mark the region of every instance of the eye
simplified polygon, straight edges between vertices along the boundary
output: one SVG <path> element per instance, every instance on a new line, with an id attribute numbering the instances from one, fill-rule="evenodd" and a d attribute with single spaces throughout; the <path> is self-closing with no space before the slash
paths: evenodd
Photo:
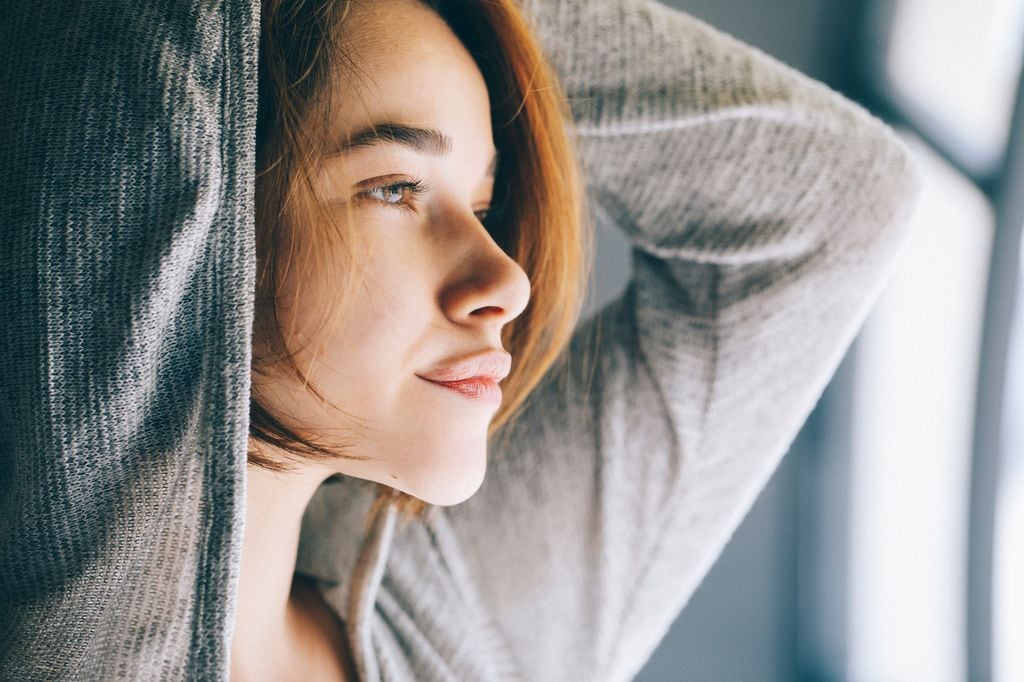
<path id="1" fill-rule="evenodd" d="M 377 198 L 385 203 L 395 204 L 400 203 L 404 195 L 404 188 L 398 185 L 392 185 L 374 188 L 368 191 L 366 195 Z"/>
<path id="2" fill-rule="evenodd" d="M 413 206 L 416 200 L 429 191 L 429 187 L 424 180 L 417 179 L 374 185 L 354 195 L 360 200 L 366 200 L 408 212 L 414 212 Z M 486 225 L 488 220 L 496 216 L 495 206 L 489 206 L 478 210 L 473 213 L 481 223 Z"/>
<path id="3" fill-rule="evenodd" d="M 412 211 L 412 202 L 424 194 L 429 189 L 422 180 L 412 180 L 384 184 L 371 187 L 357 194 L 361 198 L 365 198 L 377 203 L 402 210 Z"/>

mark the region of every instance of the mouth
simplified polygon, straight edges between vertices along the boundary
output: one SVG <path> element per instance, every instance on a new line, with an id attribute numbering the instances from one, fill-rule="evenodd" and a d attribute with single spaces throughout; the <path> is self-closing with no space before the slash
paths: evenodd
<path id="1" fill-rule="evenodd" d="M 502 401 L 502 391 L 499 385 L 492 380 L 484 377 L 475 377 L 457 381 L 435 381 L 422 379 L 429 383 L 473 401 L 499 406 Z"/>

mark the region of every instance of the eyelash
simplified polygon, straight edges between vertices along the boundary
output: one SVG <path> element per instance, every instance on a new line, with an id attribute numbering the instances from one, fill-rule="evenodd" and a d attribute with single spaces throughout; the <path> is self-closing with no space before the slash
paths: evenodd
<path id="1" fill-rule="evenodd" d="M 371 193 L 383 190 L 385 195 L 391 194 L 405 190 L 409 191 L 409 199 L 418 199 L 430 189 L 422 179 L 414 179 L 410 181 L 395 182 L 383 184 L 371 187 L 364 191 L 359 193 L 359 196 L 365 197 L 379 204 L 406 212 L 413 212 L 413 208 L 407 203 L 393 203 L 371 196 Z"/>
<path id="2" fill-rule="evenodd" d="M 385 195 L 402 191 L 408 190 L 410 199 L 418 199 L 428 192 L 430 188 L 423 179 L 414 179 L 410 181 L 393 182 L 374 186 L 359 193 L 359 196 L 364 197 L 376 203 L 408 213 L 415 212 L 410 204 L 405 202 L 399 203 L 391 203 L 375 197 L 370 196 L 371 193 L 383 190 Z M 476 215 L 483 212 L 483 216 L 478 215 L 478 219 L 483 222 L 491 215 L 491 208 L 476 211 Z"/>

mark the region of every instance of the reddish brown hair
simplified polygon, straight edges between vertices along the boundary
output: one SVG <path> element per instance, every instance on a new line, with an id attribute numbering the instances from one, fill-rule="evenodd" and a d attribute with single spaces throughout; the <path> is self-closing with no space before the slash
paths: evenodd
<path id="1" fill-rule="evenodd" d="M 500 156 L 492 205 L 499 208 L 487 226 L 496 242 L 521 266 L 531 282 L 531 300 L 525 311 L 502 330 L 502 343 L 514 358 L 512 371 L 502 384 L 505 399 L 489 425 L 488 440 L 520 413 L 532 389 L 562 360 L 581 310 L 592 265 L 593 236 L 583 208 L 583 188 L 571 133 L 571 114 L 554 72 L 544 57 L 529 19 L 514 0 L 422 0 L 446 21 L 476 60 L 490 93 L 494 140 Z M 281 328 L 277 293 L 289 267 L 306 267 L 320 259 L 348 259 L 345 280 L 331 284 L 338 297 L 324 313 L 325 324 L 342 319 L 359 277 L 359 263 L 353 259 L 353 234 L 335 221 L 316 196 L 315 181 L 324 152 L 330 115 L 330 74 L 350 62 L 342 46 L 349 0 L 263 0 L 259 64 L 256 209 L 257 280 L 253 362 L 254 373 L 278 360 L 314 394 L 324 399 L 312 381 L 294 362 L 294 349 L 287 348 Z M 290 458 L 354 458 L 343 446 L 326 446 L 316 434 L 304 433 L 264 407 L 254 383 L 250 414 L 250 463 L 275 470 L 288 470 Z M 393 498 L 405 518 L 418 517 L 430 505 L 412 496 L 381 485 L 381 497 Z M 310 248 L 294 254 L 287 236 L 299 224 Z M 334 268 L 313 268 L 312 272 L 337 272 Z M 263 445 L 283 456 L 270 456 Z"/>

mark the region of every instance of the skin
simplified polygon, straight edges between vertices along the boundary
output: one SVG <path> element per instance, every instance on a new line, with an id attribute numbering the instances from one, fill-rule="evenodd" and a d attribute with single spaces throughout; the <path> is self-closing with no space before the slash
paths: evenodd
<path id="1" fill-rule="evenodd" d="M 485 475 L 487 428 L 497 407 L 430 384 L 416 376 L 462 356 L 486 349 L 501 349 L 500 330 L 526 308 L 531 290 L 526 274 L 494 241 L 481 221 L 492 197 L 494 149 L 487 86 L 468 51 L 437 14 L 414 0 L 375 0 L 357 5 L 349 19 L 349 44 L 360 75 L 354 82 L 343 72 L 332 138 L 341 141 L 372 123 L 388 122 L 437 129 L 451 139 L 449 155 L 413 150 L 393 142 L 366 146 L 330 158 L 320 179 L 325 198 L 341 212 L 349 205 L 364 249 L 358 253 L 366 281 L 340 327 L 327 336 L 318 335 L 318 311 L 329 292 L 317 291 L 315 278 L 291 280 L 281 293 L 288 307 L 284 327 L 294 331 L 293 342 L 315 341 L 297 356 L 300 367 L 311 367 L 322 392 L 366 428 L 354 433 L 340 429 L 349 419 L 324 407 L 294 379 L 279 377 L 259 386 L 269 405 L 315 433 L 339 433 L 351 443 L 351 451 L 370 459 L 301 464 L 292 474 L 248 468 L 244 539 L 232 657 L 233 680 L 346 679 L 342 626 L 314 592 L 292 581 L 302 515 L 317 486 L 336 472 L 383 483 L 437 505 L 454 505 L 476 493 Z M 403 189 L 367 190 L 367 183 L 379 185 L 422 178 L 430 189 L 416 198 Z"/>

